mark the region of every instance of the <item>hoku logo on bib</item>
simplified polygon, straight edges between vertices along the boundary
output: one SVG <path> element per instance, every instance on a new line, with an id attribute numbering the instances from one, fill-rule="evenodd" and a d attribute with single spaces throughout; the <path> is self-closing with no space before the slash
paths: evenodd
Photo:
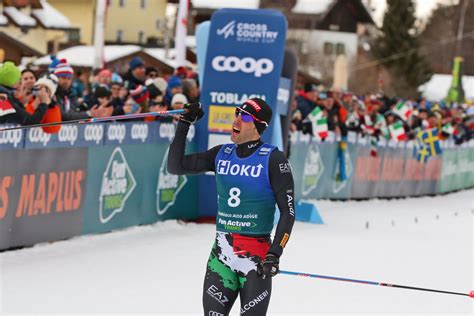
<path id="1" fill-rule="evenodd" d="M 302 192 L 303 196 L 307 195 L 318 186 L 319 180 L 323 173 L 325 168 L 322 160 L 320 151 L 318 146 L 316 143 L 312 143 L 309 148 L 305 161 L 303 175 L 303 185 Z"/>
<path id="2" fill-rule="evenodd" d="M 173 206 L 179 193 L 183 188 L 187 182 L 187 177 L 183 175 L 175 175 L 168 173 L 167 167 L 167 163 L 169 151 L 169 148 L 164 155 L 162 165 L 161 165 L 159 174 L 156 195 L 157 193 L 157 198 L 156 202 L 157 206 L 157 212 L 159 216 L 165 214 L 168 209 Z"/>
<path id="3" fill-rule="evenodd" d="M 132 173 L 121 148 L 116 147 L 110 157 L 105 171 L 104 171 L 99 201 L 100 203 L 100 221 L 104 224 L 108 222 L 117 214 L 123 211 L 124 205 L 136 186 L 136 181 Z"/>

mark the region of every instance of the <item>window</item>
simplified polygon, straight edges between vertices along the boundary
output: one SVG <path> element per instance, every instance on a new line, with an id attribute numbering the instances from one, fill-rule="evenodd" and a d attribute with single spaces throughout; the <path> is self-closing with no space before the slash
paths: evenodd
<path id="1" fill-rule="evenodd" d="M 142 9 L 146 9 L 146 0 L 141 0 L 140 3 L 141 10 Z"/>
<path id="2" fill-rule="evenodd" d="M 138 36 L 138 42 L 139 44 L 143 44 L 144 40 L 144 33 L 143 31 L 139 31 Z"/>
<path id="3" fill-rule="evenodd" d="M 120 7 L 125 7 L 125 0 L 119 0 L 119 3 Z"/>
<path id="4" fill-rule="evenodd" d="M 123 40 L 123 30 L 117 30 L 117 34 L 116 41 L 117 43 L 121 43 Z"/>
<path id="5" fill-rule="evenodd" d="M 333 44 L 329 42 L 325 42 L 324 45 L 323 49 L 324 55 L 333 55 L 334 51 L 334 44 Z"/>
<path id="6" fill-rule="evenodd" d="M 344 43 L 337 43 L 336 48 L 336 54 L 339 55 L 345 55 L 345 47 Z"/>

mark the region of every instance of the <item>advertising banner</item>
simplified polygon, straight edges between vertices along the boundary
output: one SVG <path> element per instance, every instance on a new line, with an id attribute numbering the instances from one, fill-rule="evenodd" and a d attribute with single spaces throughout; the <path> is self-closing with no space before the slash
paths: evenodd
<path id="1" fill-rule="evenodd" d="M 2 151 L 2 155 L 0 167 L 0 249 L 18 246 L 31 245 L 41 242 L 65 239 L 73 236 L 80 235 L 81 231 L 88 174 L 87 167 L 87 149 L 81 148 L 67 149 L 53 149 Z"/>
<path id="2" fill-rule="evenodd" d="M 201 93 L 201 101 L 206 114 L 198 124 L 199 132 L 198 149 L 202 151 L 229 140 L 234 108 L 250 98 L 257 97 L 264 99 L 271 105 L 275 116 L 277 112 L 277 98 L 282 68 L 287 26 L 286 18 L 280 11 L 272 10 L 221 9 L 212 14 Z M 214 215 L 217 207 L 215 195 L 215 180 L 209 176 L 202 176 L 200 182 L 200 188 L 206 188 L 206 194 L 202 191 L 200 200 L 202 215 Z M 272 124 L 265 133 L 263 139 L 268 142 L 272 134 Z"/>

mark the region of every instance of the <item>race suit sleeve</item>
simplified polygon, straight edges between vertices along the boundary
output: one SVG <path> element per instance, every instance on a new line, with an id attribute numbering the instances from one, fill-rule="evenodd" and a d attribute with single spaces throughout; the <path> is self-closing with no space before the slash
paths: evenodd
<path id="1" fill-rule="evenodd" d="M 170 146 L 167 165 L 169 172 L 176 175 L 191 174 L 197 174 L 209 171 L 215 171 L 215 159 L 221 147 L 221 145 L 212 148 L 204 152 L 202 152 L 185 155 L 186 138 L 190 125 L 189 123 L 179 121 L 177 125 L 175 137 Z"/>
<path id="2" fill-rule="evenodd" d="M 276 197 L 276 201 L 280 212 L 280 217 L 277 226 L 276 232 L 271 246 L 268 252 L 280 257 L 289 239 L 295 219 L 294 186 L 294 182 L 290 165 L 283 152 L 275 149 L 271 154 L 269 163 L 270 165 L 270 182 Z"/>

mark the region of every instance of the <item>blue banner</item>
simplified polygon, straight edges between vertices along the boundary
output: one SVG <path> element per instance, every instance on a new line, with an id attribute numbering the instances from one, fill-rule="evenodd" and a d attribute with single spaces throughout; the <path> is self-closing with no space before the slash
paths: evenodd
<path id="1" fill-rule="evenodd" d="M 277 113 L 277 98 L 283 62 L 287 25 L 286 19 L 281 12 L 274 10 L 223 9 L 215 12 L 212 16 L 201 93 L 201 100 L 206 114 L 198 125 L 198 150 L 203 151 L 220 144 L 231 141 L 229 136 L 233 119 L 233 108 L 241 104 L 246 100 L 253 97 L 259 97 L 267 101 L 274 111 L 274 117 Z M 203 215 L 214 215 L 217 208 L 215 190 L 215 181 L 213 177 L 203 176 L 200 183 L 200 188 L 206 188 L 206 193 L 201 192 L 201 196 L 207 196 L 201 200 L 200 209 Z M 270 142 L 273 126 L 271 125 L 262 137 L 264 141 Z"/>

